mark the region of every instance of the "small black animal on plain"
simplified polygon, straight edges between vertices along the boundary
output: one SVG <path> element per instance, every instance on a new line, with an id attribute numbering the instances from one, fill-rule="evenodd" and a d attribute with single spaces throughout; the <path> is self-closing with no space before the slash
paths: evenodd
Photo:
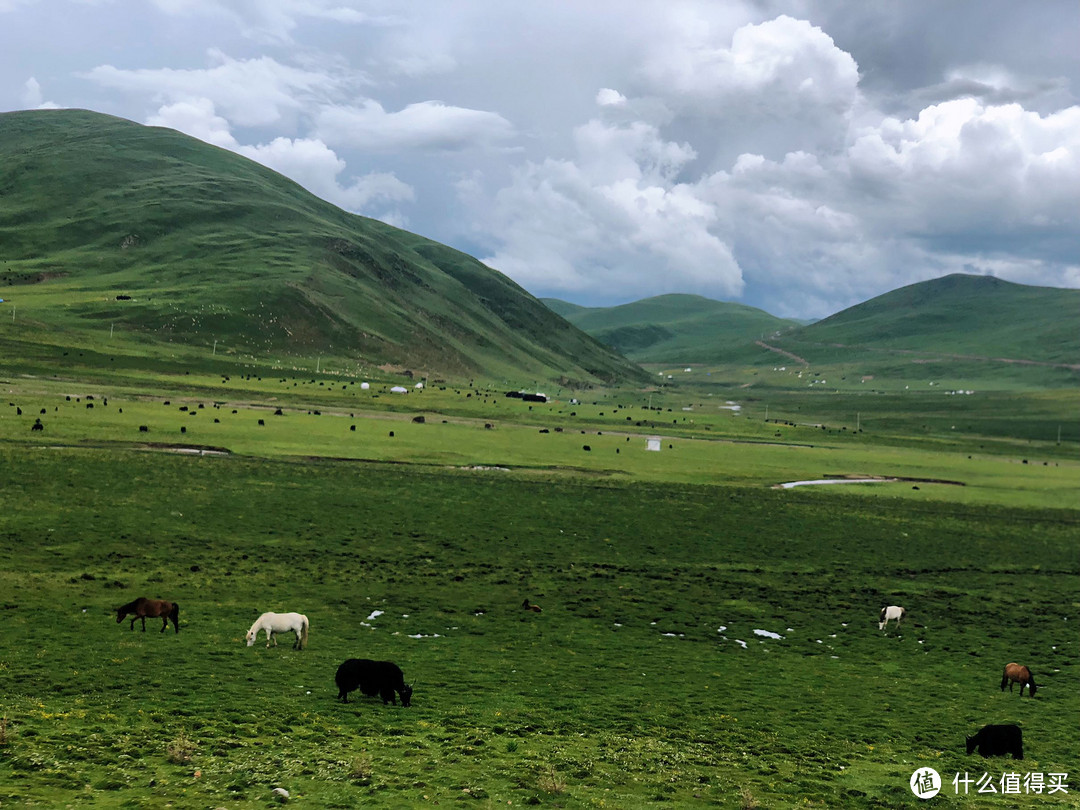
<path id="1" fill-rule="evenodd" d="M 348 659 L 339 666 L 335 676 L 335 682 L 339 690 L 338 699 L 348 704 L 347 694 L 359 688 L 364 695 L 381 697 L 384 704 L 391 703 L 396 704 L 395 691 L 400 697 L 403 708 L 411 705 L 412 686 L 404 682 L 402 670 L 394 662 L 365 659 Z"/>
<path id="2" fill-rule="evenodd" d="M 1019 726 L 1012 724 L 999 725 L 991 724 L 983 727 L 976 735 L 966 738 L 966 750 L 969 755 L 977 748 L 982 757 L 999 756 L 1011 754 L 1014 760 L 1023 760 L 1022 732 Z"/>

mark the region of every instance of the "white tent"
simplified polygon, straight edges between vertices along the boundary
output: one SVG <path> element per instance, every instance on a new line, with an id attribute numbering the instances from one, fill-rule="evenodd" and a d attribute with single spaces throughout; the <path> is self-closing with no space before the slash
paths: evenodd
<path id="1" fill-rule="evenodd" d="M 401 386 L 395 386 L 390 389 L 392 393 L 408 393 L 408 389 Z"/>
<path id="2" fill-rule="evenodd" d="M 647 445 L 646 449 L 649 451 L 654 451 L 659 452 L 661 449 L 661 438 L 647 438 Z"/>
<path id="3" fill-rule="evenodd" d="M 370 384 L 366 382 L 362 382 L 360 388 L 363 390 L 369 390 L 370 388 Z"/>

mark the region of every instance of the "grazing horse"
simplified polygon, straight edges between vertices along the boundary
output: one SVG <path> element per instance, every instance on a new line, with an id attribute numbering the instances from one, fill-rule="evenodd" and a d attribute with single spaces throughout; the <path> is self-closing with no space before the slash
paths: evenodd
<path id="1" fill-rule="evenodd" d="M 1015 663 L 1010 663 L 1005 666 L 1001 683 L 1001 689 L 1003 692 L 1007 683 L 1011 693 L 1015 682 L 1021 684 L 1020 695 L 1022 698 L 1024 687 L 1027 685 L 1030 697 L 1033 697 L 1037 689 L 1037 686 L 1033 678 L 1033 674 L 1027 666 L 1022 666 Z"/>
<path id="2" fill-rule="evenodd" d="M 889 620 L 896 619 L 896 625 L 899 626 L 901 619 L 906 615 L 906 611 L 903 607 L 897 606 L 886 606 L 881 609 L 879 617 L 879 630 L 885 630 Z"/>
<path id="3" fill-rule="evenodd" d="M 141 618 L 143 633 L 146 629 L 146 618 L 162 618 L 163 624 L 160 632 L 164 633 L 171 618 L 176 633 L 179 632 L 178 622 L 179 608 L 177 604 L 164 600 L 153 600 L 140 597 L 129 603 L 117 608 L 117 623 L 121 623 L 127 615 L 132 615 L 130 629 L 133 630 L 135 621 Z"/>
<path id="4" fill-rule="evenodd" d="M 296 612 L 279 614 L 272 612 L 262 613 L 246 634 L 247 647 L 253 646 L 258 635 L 261 631 L 265 631 L 267 639 L 266 647 L 277 646 L 276 633 L 294 632 L 296 637 L 293 649 L 302 649 L 306 646 L 308 639 L 309 620 L 306 616 Z"/>

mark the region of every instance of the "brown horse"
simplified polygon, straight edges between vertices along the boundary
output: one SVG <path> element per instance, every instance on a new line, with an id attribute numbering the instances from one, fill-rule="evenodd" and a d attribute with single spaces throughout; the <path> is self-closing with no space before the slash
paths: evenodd
<path id="1" fill-rule="evenodd" d="M 1015 663 L 1010 663 L 1005 666 L 1001 683 L 1001 689 L 1003 692 L 1007 683 L 1011 693 L 1015 682 L 1021 684 L 1020 695 L 1022 698 L 1024 687 L 1027 685 L 1030 697 L 1033 697 L 1037 690 L 1037 686 L 1033 678 L 1033 674 L 1027 666 L 1022 666 Z"/>
<path id="2" fill-rule="evenodd" d="M 163 624 L 160 632 L 164 633 L 171 618 L 176 633 L 179 632 L 178 620 L 179 608 L 177 604 L 164 600 L 153 600 L 140 597 L 117 609 L 117 623 L 121 623 L 127 615 L 132 615 L 130 629 L 133 630 L 135 621 L 141 618 L 143 632 L 146 630 L 145 618 L 162 618 Z"/>
<path id="3" fill-rule="evenodd" d="M 522 604 L 522 608 L 525 610 L 534 612 L 538 613 L 542 612 L 542 608 L 539 606 L 531 603 L 527 597 Z"/>

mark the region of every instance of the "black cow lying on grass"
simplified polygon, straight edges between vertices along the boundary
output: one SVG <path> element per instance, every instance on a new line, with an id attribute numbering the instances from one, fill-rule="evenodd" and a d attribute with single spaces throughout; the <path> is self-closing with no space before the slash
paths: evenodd
<path id="1" fill-rule="evenodd" d="M 348 659 L 340 665 L 335 676 L 335 681 L 339 691 L 338 698 L 347 704 L 347 693 L 358 688 L 367 696 L 380 695 L 384 703 L 396 703 L 395 692 L 400 695 L 402 706 L 409 707 L 411 702 L 412 687 L 404 682 L 402 670 L 394 663 L 387 661 L 375 661 L 368 659 Z"/>
<path id="2" fill-rule="evenodd" d="M 1014 760 L 1023 760 L 1022 731 L 1017 725 L 1009 724 L 1007 725 L 986 725 L 974 736 L 966 738 L 967 753 L 971 754 L 977 747 L 982 757 L 1001 756 L 1011 753 Z"/>

